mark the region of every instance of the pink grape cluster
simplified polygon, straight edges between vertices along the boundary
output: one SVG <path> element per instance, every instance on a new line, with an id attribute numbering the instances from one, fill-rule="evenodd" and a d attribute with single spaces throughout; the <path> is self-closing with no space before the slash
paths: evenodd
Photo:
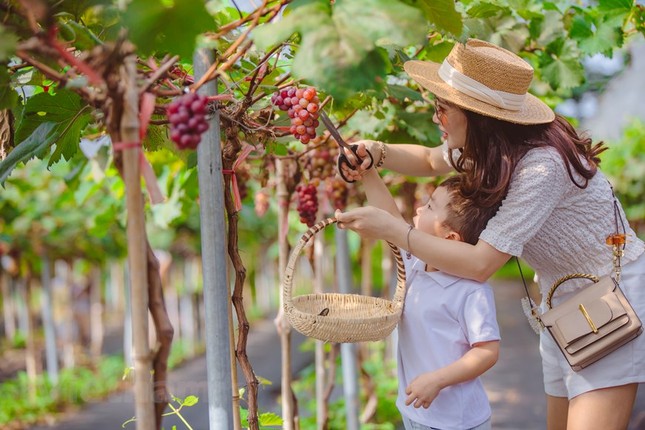
<path id="1" fill-rule="evenodd" d="M 300 217 L 300 221 L 310 227 L 311 227 L 315 224 L 318 207 L 317 186 L 313 183 L 306 184 L 297 184 L 296 189 L 298 200 L 297 209 Z"/>
<path id="2" fill-rule="evenodd" d="M 313 150 L 307 152 L 304 158 L 304 168 L 309 174 L 311 178 L 318 178 L 323 180 L 336 174 L 336 168 L 335 161 L 339 154 L 338 146 L 334 143 L 328 142 L 328 144 L 319 146 L 317 145 L 323 140 L 321 136 L 311 142 L 316 145 Z"/>
<path id="3" fill-rule="evenodd" d="M 278 91 L 272 95 L 271 102 L 281 110 L 286 111 L 291 120 L 290 132 L 299 140 L 304 144 L 306 144 L 316 137 L 316 129 L 319 125 L 318 115 L 319 105 L 320 102 L 315 88 L 311 87 L 304 88 L 298 88 L 291 86 Z"/>
<path id="4" fill-rule="evenodd" d="M 335 178 L 330 177 L 326 184 L 326 191 L 334 209 L 344 210 L 347 206 L 348 202 L 349 192 L 348 184 L 340 178 L 335 177 Z"/>
<path id="5" fill-rule="evenodd" d="M 189 149 L 196 149 L 201 140 L 201 136 L 209 127 L 206 118 L 208 100 L 206 96 L 195 93 L 188 93 L 177 98 L 170 103 L 167 108 L 167 114 L 170 124 L 170 137 L 180 150 Z"/>

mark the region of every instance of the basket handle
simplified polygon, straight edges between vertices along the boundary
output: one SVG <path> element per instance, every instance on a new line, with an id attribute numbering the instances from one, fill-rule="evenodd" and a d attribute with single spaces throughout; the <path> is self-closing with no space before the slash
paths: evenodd
<path id="1" fill-rule="evenodd" d="M 292 251 L 285 270 L 283 285 L 283 301 L 286 306 L 291 306 L 292 300 L 292 293 L 293 275 L 296 263 L 302 250 L 312 237 L 326 227 L 337 222 L 336 218 L 329 218 L 320 221 L 308 229 L 302 236 Z M 393 303 L 402 303 L 404 297 L 406 280 L 405 273 L 405 268 L 402 257 L 398 248 L 390 242 L 387 242 L 393 253 L 395 258 L 397 270 L 397 283 L 393 298 Z"/>
<path id="2" fill-rule="evenodd" d="M 566 281 L 579 278 L 592 280 L 595 283 L 599 282 L 599 278 L 594 275 L 582 273 L 573 273 L 575 274 L 570 274 L 563 277 L 555 281 L 550 290 L 547 296 L 546 303 L 548 310 L 552 308 L 551 300 L 552 302 L 552 297 L 556 290 L 560 285 Z"/>

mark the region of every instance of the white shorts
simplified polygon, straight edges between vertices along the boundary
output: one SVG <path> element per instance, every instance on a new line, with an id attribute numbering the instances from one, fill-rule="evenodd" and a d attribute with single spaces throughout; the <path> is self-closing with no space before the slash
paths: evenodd
<path id="1" fill-rule="evenodd" d="M 637 338 L 593 364 L 577 372 L 573 371 L 547 330 L 540 334 L 540 350 L 542 361 L 545 390 L 546 394 L 558 397 L 566 397 L 570 399 L 586 392 L 598 389 L 635 383 L 645 383 L 645 333 L 640 334 Z M 645 252 L 638 259 L 623 266 L 621 274 L 621 288 L 642 321 L 645 325 Z M 561 300 L 566 299 L 567 295 L 563 295 Z M 544 302 L 541 309 L 545 309 Z"/>
<path id="2" fill-rule="evenodd" d="M 426 426 L 422 424 L 415 422 L 406 417 L 407 416 L 402 415 L 405 430 L 441 430 L 435 428 Z M 492 430 L 491 421 L 490 417 L 488 420 L 481 424 L 475 427 L 467 430 Z"/>

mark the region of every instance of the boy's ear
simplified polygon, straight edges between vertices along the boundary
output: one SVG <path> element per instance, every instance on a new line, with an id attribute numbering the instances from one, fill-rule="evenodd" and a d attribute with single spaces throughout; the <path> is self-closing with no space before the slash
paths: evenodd
<path id="1" fill-rule="evenodd" d="M 446 234 L 445 239 L 452 240 L 462 241 L 462 237 L 461 236 L 458 232 L 452 231 L 451 231 Z"/>

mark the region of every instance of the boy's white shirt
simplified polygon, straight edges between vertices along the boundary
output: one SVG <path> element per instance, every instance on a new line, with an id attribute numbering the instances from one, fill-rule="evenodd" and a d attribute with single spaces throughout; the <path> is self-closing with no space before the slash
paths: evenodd
<path id="1" fill-rule="evenodd" d="M 402 319 L 398 326 L 398 366 L 399 392 L 397 403 L 399 410 L 410 419 L 421 424 L 446 430 L 461 430 L 475 427 L 490 418 L 491 410 L 487 395 L 479 378 L 445 388 L 439 394 L 428 409 L 405 406 L 405 389 L 417 376 L 446 366 L 460 359 L 475 343 L 499 340 L 500 336 L 496 318 L 494 297 L 491 285 L 457 277 L 441 272 L 425 272 L 425 264 L 413 256 L 409 260 L 404 258 L 407 280 L 405 304 Z"/>

